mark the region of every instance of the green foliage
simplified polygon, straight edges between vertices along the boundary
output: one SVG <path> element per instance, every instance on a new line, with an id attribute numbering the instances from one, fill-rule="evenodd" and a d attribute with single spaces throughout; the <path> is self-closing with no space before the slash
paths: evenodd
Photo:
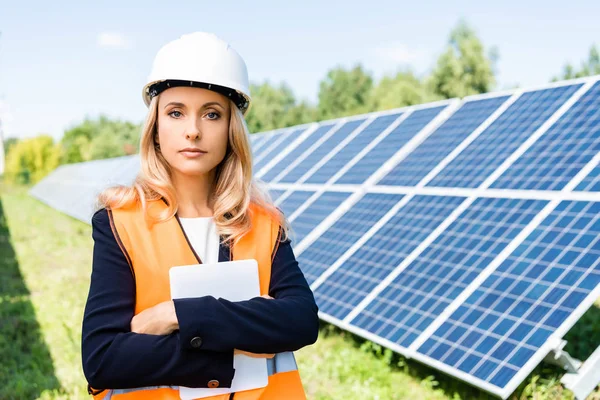
<path id="1" fill-rule="evenodd" d="M 64 135 L 61 141 L 63 151 L 61 163 L 73 163 L 100 159 L 117 157 L 136 153 L 139 148 L 139 143 L 141 130 L 141 126 L 128 122 L 117 120 L 112 120 L 105 116 L 101 116 L 99 119 L 95 120 L 86 119 L 81 123 L 65 131 Z"/>
<path id="2" fill-rule="evenodd" d="M 9 154 L 8 153 L 13 146 L 17 143 L 18 143 L 19 139 L 14 137 L 9 138 L 5 139 L 3 145 L 5 154 Z"/>
<path id="3" fill-rule="evenodd" d="M 473 29 L 468 26 L 466 22 L 461 21 L 451 33 L 446 51 L 440 56 L 429 80 L 433 92 L 445 98 L 462 97 L 470 95 L 488 92 L 495 84 L 495 79 L 493 67 L 497 58 L 497 53 L 494 49 L 486 56 L 483 45 Z"/>
<path id="4" fill-rule="evenodd" d="M 278 86 L 273 86 L 268 81 L 258 85 L 251 85 L 252 104 L 246 118 L 247 125 L 250 132 L 261 132 L 289 126 L 297 125 L 313 121 L 315 120 L 315 112 L 314 108 L 305 102 L 297 103 L 292 91 L 287 85 L 283 83 Z"/>
<path id="5" fill-rule="evenodd" d="M 439 100 L 441 96 L 434 94 L 426 84 L 425 84 L 411 72 L 398 72 L 396 76 L 392 77 L 383 77 L 377 85 L 372 91 L 369 101 L 369 110 L 371 111 L 391 109 Z"/>
<path id="6" fill-rule="evenodd" d="M 362 65 L 357 65 L 348 71 L 341 67 L 334 68 L 328 72 L 326 78 L 320 83 L 318 113 L 320 119 L 328 119 L 362 113 L 369 111 L 369 106 L 371 91 L 373 87 L 373 80 L 369 73 L 364 71 Z"/>
<path id="7" fill-rule="evenodd" d="M 588 59 L 582 62 L 579 70 L 576 70 L 574 66 L 570 64 L 565 65 L 562 75 L 557 77 L 553 78 L 553 81 L 578 78 L 583 77 L 600 74 L 600 52 L 597 46 L 593 45 L 590 50 L 588 57 Z"/>
<path id="8" fill-rule="evenodd" d="M 9 152 L 6 157 L 5 176 L 8 182 L 27 184 L 36 182 L 40 180 L 59 165 L 60 155 L 60 148 L 54 144 L 52 137 L 45 135 L 41 135 L 34 138 L 19 141 L 12 145 Z"/>

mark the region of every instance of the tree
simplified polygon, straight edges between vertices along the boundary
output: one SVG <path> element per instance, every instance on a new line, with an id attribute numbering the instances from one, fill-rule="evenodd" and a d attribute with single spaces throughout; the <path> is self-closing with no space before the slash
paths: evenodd
<path id="1" fill-rule="evenodd" d="M 4 140 L 4 150 L 5 154 L 8 154 L 10 150 L 14 145 L 18 143 L 19 139 L 14 137 L 11 137 Z"/>
<path id="2" fill-rule="evenodd" d="M 561 76 L 555 77 L 552 80 L 554 81 L 577 78 L 600 74 L 600 53 L 596 45 L 593 45 L 590 50 L 587 60 L 584 60 L 581 64 L 580 70 L 576 71 L 575 67 L 570 64 L 565 65 Z"/>
<path id="3" fill-rule="evenodd" d="M 429 82 L 433 92 L 445 98 L 461 97 L 490 91 L 495 84 L 494 67 L 497 57 L 497 53 L 494 49 L 486 56 L 483 45 L 473 29 L 468 26 L 466 22 L 461 21 L 455 29 L 451 32 L 447 49 L 439 58 Z"/>
<path id="4" fill-rule="evenodd" d="M 428 86 L 421 81 L 410 71 L 398 72 L 395 77 L 384 77 L 373 90 L 371 96 L 369 109 L 375 111 L 396 108 L 429 102 L 437 100 L 441 97 L 431 92 Z"/>
<path id="5" fill-rule="evenodd" d="M 62 163 L 73 163 L 98 159 L 117 157 L 134 153 L 138 151 L 141 127 L 130 122 L 125 122 L 118 120 L 112 120 L 105 116 L 101 116 L 96 120 L 92 120 L 87 118 L 80 124 L 73 127 L 65 132 L 61 142 L 63 150 L 62 157 Z"/>
<path id="6" fill-rule="evenodd" d="M 11 147 L 6 159 L 6 167 L 5 176 L 10 182 L 23 184 L 36 183 L 53 170 L 59 165 L 60 157 L 60 149 L 54 142 L 53 138 L 48 135 L 41 135 L 34 138 L 19 141 Z"/>
<path id="7" fill-rule="evenodd" d="M 346 70 L 340 67 L 330 70 L 324 80 L 320 83 L 318 111 L 319 118 L 323 119 L 327 119 L 340 117 L 369 111 L 369 101 L 373 85 L 373 79 L 368 73 L 364 71 L 362 66 L 359 64 L 350 70 Z"/>
<path id="8" fill-rule="evenodd" d="M 246 121 L 250 132 L 259 132 L 266 131 L 283 127 L 291 126 L 313 121 L 315 116 L 314 108 L 308 104 L 304 102 L 298 104 L 291 89 L 287 85 L 283 83 L 278 86 L 273 86 L 267 81 L 259 85 L 255 84 L 251 85 L 252 104 L 246 117 Z"/>

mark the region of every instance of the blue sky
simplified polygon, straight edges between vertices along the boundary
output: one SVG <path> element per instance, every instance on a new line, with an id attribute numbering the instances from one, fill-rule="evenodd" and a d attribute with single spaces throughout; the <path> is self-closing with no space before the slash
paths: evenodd
<path id="1" fill-rule="evenodd" d="M 592 43 L 600 44 L 600 0 L 584 0 L 567 3 L 553 0 L 456 1 L 303 1 L 299 2 L 277 1 L 134 1 L 70 2 L 14 1 L 0 0 L 0 116 L 4 123 L 5 136 L 27 137 L 46 132 L 59 139 L 65 129 L 80 122 L 87 116 L 96 118 L 100 113 L 140 123 L 146 111 L 141 98 L 141 89 L 149 72 L 154 55 L 162 45 L 184 33 L 195 31 L 214 32 L 229 42 L 245 58 L 252 82 L 287 82 L 298 97 L 316 102 L 319 82 L 330 68 L 340 65 L 348 68 L 360 62 L 377 78 L 409 66 L 420 75 L 427 74 L 444 48 L 450 31 L 460 18 L 465 18 L 476 30 L 487 48 L 495 46 L 501 55 L 497 67 L 500 89 L 518 85 L 527 87 L 544 84 L 561 71 L 566 61 L 579 64 L 587 55 Z"/>

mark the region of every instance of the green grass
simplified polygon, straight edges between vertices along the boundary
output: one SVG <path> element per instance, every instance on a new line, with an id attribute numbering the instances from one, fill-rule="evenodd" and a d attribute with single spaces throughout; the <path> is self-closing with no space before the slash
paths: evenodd
<path id="1" fill-rule="evenodd" d="M 25 188 L 0 185 L 0 399 L 88 399 L 80 358 L 81 319 L 89 283 L 92 245 L 90 226 L 62 214 L 29 197 Z M 485 399 L 494 397 L 414 361 L 407 360 L 389 351 L 325 323 L 316 344 L 296 353 L 309 399 Z M 541 364 L 510 399 L 571 399 L 573 395 L 559 384 L 562 373 L 558 368 Z M 594 306 L 568 334 L 568 350 L 573 356 L 585 359 L 600 341 L 600 309 Z M 589 399 L 600 399 L 600 391 L 596 391 Z"/>

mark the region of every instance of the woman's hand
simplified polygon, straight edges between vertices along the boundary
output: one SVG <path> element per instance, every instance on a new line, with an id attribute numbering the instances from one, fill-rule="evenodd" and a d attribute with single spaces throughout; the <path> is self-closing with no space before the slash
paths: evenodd
<path id="1" fill-rule="evenodd" d="M 131 321 L 131 332 L 156 335 L 167 335 L 180 328 L 178 322 L 173 301 L 165 301 L 145 310 L 133 317 Z"/>
<path id="2" fill-rule="evenodd" d="M 276 355 L 274 354 L 262 354 L 252 353 L 236 349 L 234 349 L 234 355 L 238 354 L 242 354 L 250 357 L 257 358 L 272 358 Z"/>

